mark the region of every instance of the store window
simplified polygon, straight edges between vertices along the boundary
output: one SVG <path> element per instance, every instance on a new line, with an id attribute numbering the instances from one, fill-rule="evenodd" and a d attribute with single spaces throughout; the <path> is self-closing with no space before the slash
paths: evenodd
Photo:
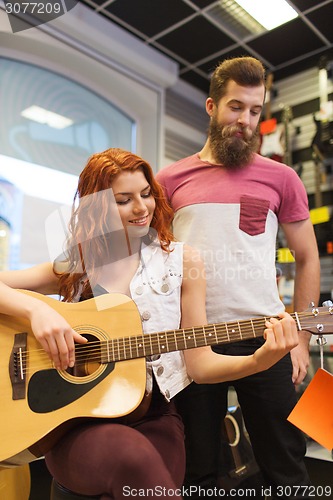
<path id="1" fill-rule="evenodd" d="M 0 130 L 0 216 L 2 227 L 6 223 L 10 229 L 6 234 L 10 234 L 9 253 L 2 244 L 1 268 L 21 268 L 49 259 L 45 222 L 50 215 L 62 205 L 70 205 L 74 196 L 77 177 L 91 154 L 112 147 L 118 147 L 135 152 L 135 122 L 111 103 L 80 84 L 53 72 L 30 64 L 6 58 L 0 58 L 0 96 L 1 103 Z"/>

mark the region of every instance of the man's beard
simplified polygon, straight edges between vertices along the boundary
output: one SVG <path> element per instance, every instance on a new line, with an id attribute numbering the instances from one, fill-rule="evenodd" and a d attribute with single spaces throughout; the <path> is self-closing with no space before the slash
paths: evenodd
<path id="1" fill-rule="evenodd" d="M 227 168 L 233 168 L 245 166 L 251 161 L 254 153 L 258 150 L 259 144 L 259 136 L 258 132 L 251 133 L 246 127 L 241 129 L 238 125 L 223 126 L 219 124 L 214 116 L 213 116 L 210 123 L 208 134 L 211 151 L 215 161 Z M 242 138 L 236 135 L 240 130 L 242 133 Z"/>

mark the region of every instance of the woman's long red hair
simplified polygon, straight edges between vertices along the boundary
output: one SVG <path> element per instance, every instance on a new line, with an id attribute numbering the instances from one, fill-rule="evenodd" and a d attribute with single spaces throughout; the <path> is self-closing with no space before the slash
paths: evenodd
<path id="1" fill-rule="evenodd" d="M 105 151 L 92 155 L 80 175 L 77 189 L 74 199 L 65 254 L 68 265 L 68 272 L 59 275 L 60 285 L 60 294 L 65 301 L 72 301 L 77 295 L 79 291 L 83 298 L 91 297 L 91 290 L 86 271 L 89 267 L 89 278 L 91 283 L 96 277 L 96 268 L 104 262 L 112 252 L 108 239 L 108 232 L 110 213 L 110 197 L 104 196 L 102 192 L 107 192 L 116 176 L 121 172 L 141 170 L 150 186 L 156 205 L 151 226 L 156 232 L 161 246 L 165 251 L 169 251 L 170 242 L 174 240 L 170 227 L 173 217 L 173 212 L 166 200 L 162 189 L 155 179 L 151 166 L 144 160 L 135 154 L 116 148 L 112 148 Z M 102 193 L 102 195 L 90 196 L 95 193 Z"/>

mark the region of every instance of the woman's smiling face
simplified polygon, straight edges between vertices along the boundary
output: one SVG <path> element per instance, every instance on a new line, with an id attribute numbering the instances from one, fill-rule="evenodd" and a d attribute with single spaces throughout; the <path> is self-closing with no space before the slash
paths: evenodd
<path id="1" fill-rule="evenodd" d="M 142 170 L 137 170 L 133 171 L 126 171 L 119 173 L 113 181 L 111 185 L 122 223 L 125 229 L 130 232 L 130 236 L 136 236 L 141 237 L 147 234 L 154 214 L 155 206 L 155 200 L 151 192 L 150 186 Z"/>

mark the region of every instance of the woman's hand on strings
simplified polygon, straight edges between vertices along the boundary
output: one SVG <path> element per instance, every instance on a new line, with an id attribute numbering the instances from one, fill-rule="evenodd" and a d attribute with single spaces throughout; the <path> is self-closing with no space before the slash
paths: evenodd
<path id="1" fill-rule="evenodd" d="M 53 362 L 55 368 L 64 370 L 69 367 L 73 367 L 75 362 L 75 342 L 82 344 L 87 342 L 87 339 L 76 332 L 60 314 L 52 308 L 42 302 L 33 309 L 30 317 L 31 327 L 34 334 L 37 340 Z"/>

